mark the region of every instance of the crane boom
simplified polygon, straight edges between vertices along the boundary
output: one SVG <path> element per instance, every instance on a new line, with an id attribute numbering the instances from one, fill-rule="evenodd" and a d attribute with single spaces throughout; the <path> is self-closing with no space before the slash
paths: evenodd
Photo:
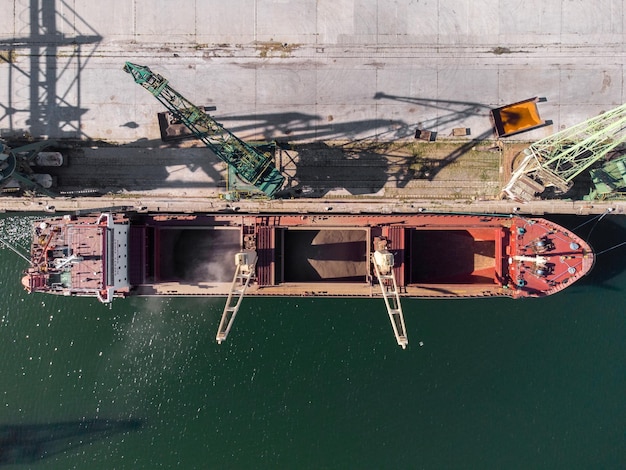
<path id="1" fill-rule="evenodd" d="M 253 185 L 268 196 L 273 197 L 281 188 L 284 182 L 284 177 L 275 166 L 271 158 L 240 139 L 168 85 L 168 80 L 158 74 L 152 72 L 148 67 L 126 62 L 123 70 L 132 75 L 135 82 L 146 89 L 184 124 L 188 129 L 223 161 L 233 168 L 236 174 L 248 183 Z"/>
<path id="2" fill-rule="evenodd" d="M 524 158 L 503 190 L 508 197 L 524 201 L 532 199 L 536 194 L 544 191 L 546 187 L 552 186 L 560 193 L 568 192 L 573 183 L 573 179 L 586 169 L 622 145 L 626 139 L 626 103 L 618 107 L 531 144 L 524 152 Z"/>

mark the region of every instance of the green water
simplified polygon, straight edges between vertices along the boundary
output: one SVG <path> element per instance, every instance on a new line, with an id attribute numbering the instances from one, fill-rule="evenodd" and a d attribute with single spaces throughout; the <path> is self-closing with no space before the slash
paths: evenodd
<path id="1" fill-rule="evenodd" d="M 592 275 L 558 295 L 545 299 L 517 301 L 502 299 L 439 301 L 412 300 L 403 302 L 410 343 L 404 351 L 396 345 L 382 300 L 315 300 L 308 298 L 245 300 L 229 340 L 220 346 L 213 342 L 224 300 L 134 298 L 115 302 L 111 309 L 91 300 L 25 294 L 18 281 L 25 262 L 8 250 L 0 251 L 0 465 L 9 468 L 95 469 L 178 468 L 254 469 L 513 468 L 624 468 L 626 464 L 626 317 L 624 309 L 626 247 L 601 255 Z M 595 226 L 591 239 L 598 251 L 626 239 L 626 221 L 612 218 Z"/>

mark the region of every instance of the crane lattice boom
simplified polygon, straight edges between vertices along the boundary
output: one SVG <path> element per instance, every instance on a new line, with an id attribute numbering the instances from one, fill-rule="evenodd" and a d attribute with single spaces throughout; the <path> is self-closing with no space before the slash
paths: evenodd
<path id="1" fill-rule="evenodd" d="M 172 88 L 168 85 L 168 80 L 158 74 L 153 73 L 148 67 L 125 62 L 124 70 L 132 75 L 136 83 L 148 90 L 153 95 L 200 140 L 216 154 L 219 158 L 232 167 L 237 175 L 260 190 L 268 196 L 272 197 L 280 190 L 284 182 L 284 178 L 273 164 L 272 158 L 259 151 L 252 146 L 244 142 Z"/>
<path id="2" fill-rule="evenodd" d="M 626 141 L 626 103 L 616 108 L 536 142 L 523 151 L 525 155 L 518 168 L 514 171 L 510 180 L 503 190 L 508 197 L 524 201 L 532 199 L 536 193 L 540 193 L 550 186 L 562 193 L 567 192 L 573 184 L 573 179 L 596 162 L 602 159 Z"/>

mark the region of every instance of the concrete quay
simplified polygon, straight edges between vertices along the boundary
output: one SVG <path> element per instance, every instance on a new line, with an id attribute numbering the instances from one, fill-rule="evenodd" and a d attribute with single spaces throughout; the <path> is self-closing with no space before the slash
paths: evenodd
<path id="1" fill-rule="evenodd" d="M 17 197 L 7 194 L 0 198 L 0 210 L 10 212 L 98 210 L 113 207 L 160 212 L 213 212 L 217 211 L 317 213 L 413 213 L 417 211 L 548 214 L 597 214 L 609 210 L 622 214 L 625 201 L 541 200 L 523 203 L 501 199 L 501 189 L 508 179 L 514 160 L 528 144 L 523 142 L 468 141 L 418 142 L 414 141 L 382 142 L 378 141 L 334 142 L 278 146 L 275 155 L 275 164 L 287 178 L 284 189 L 275 200 L 259 198 L 224 198 L 228 194 L 235 195 L 232 181 L 227 190 L 228 175 L 225 164 L 206 148 L 192 140 L 170 145 L 161 144 L 147 146 L 135 145 L 99 147 L 67 145 L 61 149 L 67 159 L 65 166 L 47 169 L 57 181 L 59 197 Z"/>
<path id="2" fill-rule="evenodd" d="M 552 201 L 538 201 L 522 205 L 509 201 L 441 201 L 410 199 L 379 199 L 327 198 L 322 201 L 309 199 L 247 200 L 229 202 L 218 199 L 195 197 L 162 198 L 153 196 L 125 195 L 117 196 L 69 198 L 0 198 L 0 212 L 35 212 L 64 213 L 80 211 L 127 210 L 180 213 L 195 213 L 236 212 L 253 214 L 284 213 L 310 213 L 319 214 L 330 213 L 353 214 L 370 213 L 379 214 L 428 212 L 443 213 L 456 213 L 507 214 L 516 213 L 530 215 L 568 214 L 583 215 L 610 213 L 616 215 L 626 215 L 626 201 L 606 201 L 596 202 L 556 200 Z"/>
<path id="3" fill-rule="evenodd" d="M 0 26 L 0 137 L 71 140 L 111 144 L 82 147 L 69 156 L 70 164 L 57 176 L 70 192 L 95 189 L 102 197 L 0 198 L 0 210 L 33 210 L 53 206 L 58 210 L 79 210 L 121 205 L 173 211 L 229 209 L 217 195 L 225 189 L 224 166 L 202 148 L 191 145 L 167 147 L 160 144 L 156 113 L 165 109 L 121 70 L 125 60 L 148 66 L 168 79 L 173 87 L 199 106 L 216 106 L 215 118 L 245 140 L 288 142 L 291 147 L 277 154 L 277 164 L 289 178 L 283 199 L 275 201 L 237 201 L 240 210 L 259 211 L 340 211 L 398 211 L 415 209 L 490 212 L 509 212 L 519 205 L 497 199 L 515 142 L 495 140 L 489 116 L 490 109 L 535 96 L 548 98 L 539 107 L 541 116 L 553 124 L 523 134 L 524 142 L 532 142 L 622 104 L 626 95 L 626 0 L 529 0 L 517 3 L 504 0 L 293 0 L 178 1 L 172 16 L 172 1 L 114 0 L 100 4 L 91 2 L 0 0 L 6 19 Z M 524 213 L 594 213 L 622 206 L 617 202 L 538 201 L 519 206 Z M 411 141 L 417 128 L 437 133 L 437 142 L 400 153 L 391 143 Z M 469 129 L 466 137 L 454 138 L 454 129 Z"/>
<path id="4" fill-rule="evenodd" d="M 417 126 L 446 135 L 455 127 L 471 128 L 471 139 L 490 132 L 489 109 L 535 96 L 547 97 L 540 113 L 554 125 L 531 132 L 523 138 L 533 141 L 624 103 L 626 0 L 527 0 L 519 3 L 506 0 L 233 0 L 177 0 L 173 16 L 171 0 L 113 0 L 102 2 L 0 0 L 4 17 L 0 28 L 0 137 L 27 133 L 36 138 L 69 138 L 124 143 L 158 138 L 158 129 L 154 116 L 163 107 L 121 70 L 125 60 L 148 66 L 170 80 L 172 86 L 197 105 L 217 106 L 216 117 L 245 140 L 288 140 L 292 142 L 371 139 L 391 140 L 411 136 Z"/>

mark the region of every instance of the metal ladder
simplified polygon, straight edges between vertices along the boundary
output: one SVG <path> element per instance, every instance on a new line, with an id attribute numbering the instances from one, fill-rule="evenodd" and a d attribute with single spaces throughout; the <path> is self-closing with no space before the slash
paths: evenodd
<path id="1" fill-rule="evenodd" d="M 235 255 L 235 262 L 236 268 L 233 280 L 217 332 L 216 339 L 219 344 L 227 338 L 236 316 L 244 296 L 246 290 L 255 274 L 255 269 L 257 256 L 255 251 L 245 251 Z"/>
<path id="2" fill-rule="evenodd" d="M 390 271 L 390 274 L 382 274 L 376 261 L 372 257 L 372 263 L 374 267 L 389 316 L 398 345 L 405 349 L 408 344 L 408 338 L 406 332 L 406 328 L 395 277 L 393 271 L 393 267 Z"/>

